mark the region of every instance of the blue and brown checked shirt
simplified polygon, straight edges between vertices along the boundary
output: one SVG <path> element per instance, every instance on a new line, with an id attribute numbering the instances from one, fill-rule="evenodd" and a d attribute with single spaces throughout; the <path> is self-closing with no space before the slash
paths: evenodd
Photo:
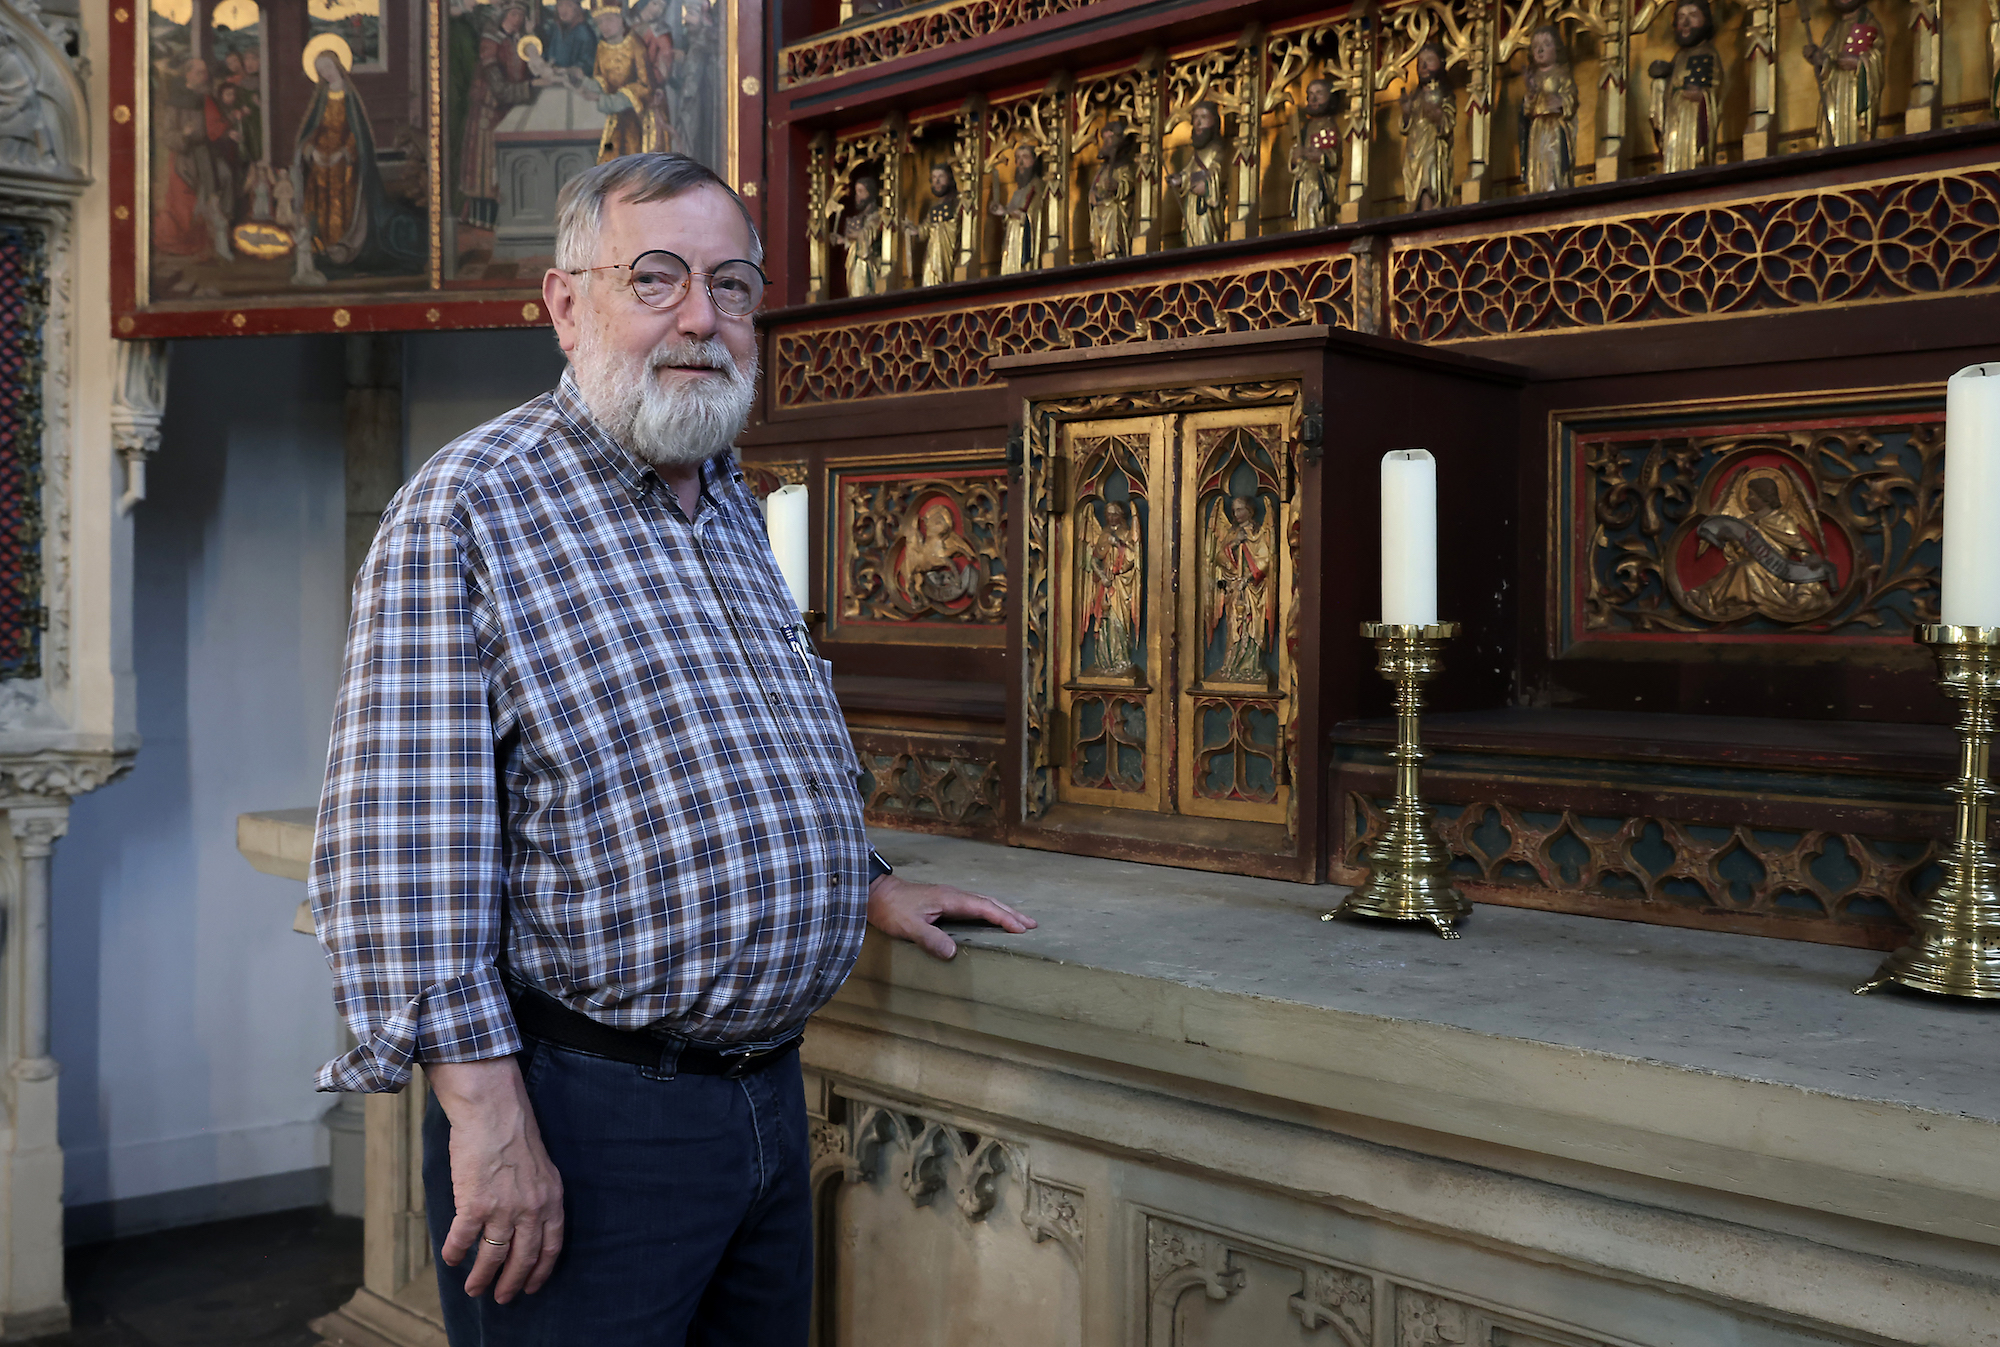
<path id="1" fill-rule="evenodd" d="M 338 1003 L 360 1045 L 320 1070 L 319 1089 L 381 1091 L 403 1087 L 414 1063 L 487 1059 L 520 1049 L 501 969 L 599 1021 L 625 1030 L 651 1026 L 707 1046 L 764 1045 L 792 1036 L 850 972 L 864 935 L 869 856 L 855 784 L 858 765 L 824 665 L 790 631 L 798 619 L 768 545 L 758 508 L 725 456 L 703 467 L 703 496 L 691 523 L 658 476 L 623 452 L 599 429 L 568 372 L 558 388 L 445 447 L 394 498 L 358 578 L 308 889 Z"/>

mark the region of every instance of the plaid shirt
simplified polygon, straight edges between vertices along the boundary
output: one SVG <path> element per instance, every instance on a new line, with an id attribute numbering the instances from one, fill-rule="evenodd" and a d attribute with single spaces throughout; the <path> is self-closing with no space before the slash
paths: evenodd
<path id="1" fill-rule="evenodd" d="M 336 1002 L 360 1044 L 320 1070 L 320 1090 L 399 1090 L 415 1063 L 491 1059 L 521 1048 L 498 965 L 594 1019 L 625 1030 L 651 1026 L 707 1046 L 767 1045 L 792 1036 L 852 970 L 864 934 L 869 855 L 855 784 L 858 767 L 825 663 L 788 639 L 796 616 L 753 500 L 724 455 L 703 466 L 703 494 L 691 526 L 663 482 L 602 434 L 568 372 L 557 389 L 459 439 L 432 459 L 394 498 L 358 578 L 309 885 L 317 929 L 333 971 Z"/>

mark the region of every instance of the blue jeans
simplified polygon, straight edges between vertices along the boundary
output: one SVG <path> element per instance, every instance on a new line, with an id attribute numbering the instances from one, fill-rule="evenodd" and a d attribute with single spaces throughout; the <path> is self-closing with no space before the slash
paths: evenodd
<path id="1" fill-rule="evenodd" d="M 706 1075 L 669 1075 L 532 1040 L 519 1059 L 543 1141 L 564 1185 L 565 1243 L 553 1274 L 541 1290 L 503 1305 L 463 1294 L 472 1255 L 455 1268 L 436 1261 L 447 1336 L 456 1347 L 805 1347 L 812 1297 L 812 1229 L 807 1132 L 800 1068 L 796 1053 L 740 1080 Z M 433 1254 L 439 1250 L 455 1215 L 449 1164 L 450 1123 L 434 1096 L 425 1118 L 423 1173 Z"/>

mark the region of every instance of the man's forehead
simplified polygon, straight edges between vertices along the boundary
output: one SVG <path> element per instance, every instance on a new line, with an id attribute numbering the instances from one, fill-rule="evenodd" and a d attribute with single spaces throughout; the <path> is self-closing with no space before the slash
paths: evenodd
<path id="1" fill-rule="evenodd" d="M 698 268 L 719 261 L 749 257 L 751 244 L 742 212 L 722 188 L 704 183 L 666 199 L 634 202 L 628 195 L 613 196 L 604 205 L 599 248 L 617 254 L 615 261 L 628 261 L 640 251 L 656 248 L 674 251 Z"/>

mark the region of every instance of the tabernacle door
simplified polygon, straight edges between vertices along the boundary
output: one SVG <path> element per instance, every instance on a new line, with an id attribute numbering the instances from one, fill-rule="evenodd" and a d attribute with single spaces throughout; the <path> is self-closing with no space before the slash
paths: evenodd
<path id="1" fill-rule="evenodd" d="M 1066 423 L 1051 502 L 1060 522 L 1054 547 L 1059 631 L 1056 638 L 1058 800 L 1154 812 L 1170 808 L 1162 750 L 1171 741 L 1167 628 L 1171 627 L 1169 546 L 1173 517 L 1167 417 L 1155 416 Z"/>
<path id="2" fill-rule="evenodd" d="M 1180 814 L 1287 824 L 1291 745 L 1296 731 L 1296 536 L 1291 455 L 1293 405 L 1281 403 L 1262 407 L 1196 412 L 1177 419 L 1181 501 L 1176 782 Z"/>

